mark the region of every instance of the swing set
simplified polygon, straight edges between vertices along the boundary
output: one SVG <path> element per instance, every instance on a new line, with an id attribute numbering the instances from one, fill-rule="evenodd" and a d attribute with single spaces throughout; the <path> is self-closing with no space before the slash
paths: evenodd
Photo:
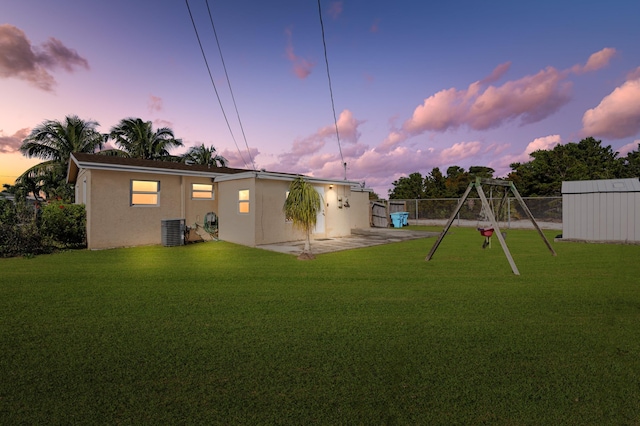
<path id="1" fill-rule="evenodd" d="M 469 195 L 472 189 L 475 188 L 479 196 L 482 203 L 482 213 L 491 225 L 489 226 L 476 228 L 485 239 L 482 248 L 491 247 L 491 237 L 495 234 L 499 241 L 512 270 L 515 275 L 520 275 L 516 265 L 505 242 L 505 234 L 501 232 L 496 214 L 502 210 L 510 192 L 513 194 L 552 254 L 555 257 L 556 253 L 535 220 L 531 212 L 520 195 L 512 181 L 492 179 L 484 179 L 477 177 L 475 181 L 471 181 L 465 192 L 441 233 L 431 249 L 425 260 L 430 261 L 445 236 Z M 496 209 L 493 194 L 495 188 L 499 192 L 500 187 L 503 191 L 503 195 Z M 483 189 L 483 185 L 488 186 L 490 195 L 491 202 L 488 200 Z"/>

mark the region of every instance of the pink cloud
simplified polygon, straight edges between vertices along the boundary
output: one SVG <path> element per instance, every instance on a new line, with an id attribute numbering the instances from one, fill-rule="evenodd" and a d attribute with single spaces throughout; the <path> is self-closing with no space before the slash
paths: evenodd
<path id="1" fill-rule="evenodd" d="M 310 75 L 312 71 L 316 64 L 304 58 L 297 56 L 294 51 L 292 39 L 292 30 L 289 28 L 284 31 L 287 36 L 287 44 L 285 49 L 286 55 L 288 59 L 293 65 L 293 71 L 296 76 L 301 79 L 305 79 Z"/>
<path id="2" fill-rule="evenodd" d="M 497 85 L 493 84 L 504 76 L 511 66 L 509 62 L 498 65 L 489 76 L 470 84 L 466 89 L 451 88 L 442 90 L 425 99 L 423 103 L 416 107 L 411 117 L 403 123 L 399 129 L 393 129 L 376 149 L 382 152 L 386 152 L 408 139 L 428 131 L 435 132 L 443 132 L 461 127 L 467 127 L 473 130 L 486 130 L 497 127 L 511 121 L 518 120 L 521 125 L 536 123 L 552 115 L 569 102 L 571 96 L 572 82 L 567 80 L 571 73 L 581 73 L 594 71 L 606 66 L 616 52 L 614 48 L 606 48 L 591 55 L 585 65 L 577 65 L 568 70 L 559 70 L 549 66 L 533 75 L 529 75 Z"/>
<path id="3" fill-rule="evenodd" d="M 0 153 L 11 153 L 19 151 L 20 146 L 22 145 L 22 141 L 28 136 L 30 132 L 30 128 L 24 128 L 19 130 L 11 136 L 2 136 L 2 130 L 0 130 Z"/>
<path id="4" fill-rule="evenodd" d="M 26 81 L 32 85 L 44 91 L 52 91 L 56 83 L 55 79 L 48 71 L 59 67 L 68 72 L 74 72 L 77 67 L 89 69 L 89 62 L 74 50 L 67 47 L 59 40 L 52 37 L 40 46 L 32 46 L 25 33 L 17 27 L 4 23 L 0 27 L 0 78 L 15 78 Z"/>
<path id="5" fill-rule="evenodd" d="M 156 130 L 160 128 L 168 128 L 172 129 L 174 124 L 170 121 L 165 120 L 161 119 L 157 119 L 152 121 L 155 126 Z M 179 136 L 175 134 L 175 137 L 179 138 Z"/>
<path id="6" fill-rule="evenodd" d="M 153 113 L 154 112 L 159 112 L 163 110 L 163 99 L 159 97 L 153 95 L 149 95 L 148 104 L 147 103 L 149 112 Z"/>
<path id="7" fill-rule="evenodd" d="M 586 136 L 594 136 L 606 138 L 619 139 L 635 135 L 640 131 L 640 68 L 630 75 L 637 78 L 628 80 L 608 95 L 604 97 L 596 107 L 588 110 L 584 114 L 582 119 L 583 125 L 582 134 Z"/>
<path id="8" fill-rule="evenodd" d="M 617 150 L 617 151 L 621 157 L 623 157 L 627 156 L 630 152 L 638 150 L 640 150 L 640 139 L 638 139 L 634 141 L 623 146 Z"/>
<path id="9" fill-rule="evenodd" d="M 495 150 L 494 155 L 495 158 L 488 164 L 488 166 L 495 169 L 497 176 L 507 175 L 510 170 L 510 165 L 514 163 L 524 163 L 531 160 L 530 154 L 538 150 L 549 150 L 562 143 L 560 135 L 555 134 L 543 137 L 537 138 L 530 142 L 521 153 L 499 156 L 508 146 L 508 145 L 501 146 Z"/>
<path id="10" fill-rule="evenodd" d="M 579 74 L 598 70 L 608 65 L 610 61 L 617 53 L 616 49 L 612 48 L 605 48 L 591 55 L 585 65 L 575 65 L 571 70 L 576 73 Z"/>
<path id="11" fill-rule="evenodd" d="M 343 10 L 343 2 L 341 1 L 336 1 L 331 3 L 329 8 L 328 13 L 334 20 L 337 19 L 342 14 Z"/>
<path id="12" fill-rule="evenodd" d="M 482 147 L 481 143 L 477 141 L 472 142 L 462 142 L 456 143 L 450 147 L 442 150 L 440 154 L 440 159 L 442 163 L 454 163 L 467 158 L 475 156 L 479 153 Z"/>
<path id="13" fill-rule="evenodd" d="M 260 151 L 256 148 L 250 148 L 249 152 L 245 151 L 242 151 L 226 149 L 218 152 L 218 153 L 228 161 L 228 166 L 232 168 L 247 169 L 252 169 L 251 159 L 252 157 L 254 160 L 260 155 Z M 284 171 L 276 168 L 269 171 Z M 251 158 L 250 157 L 249 154 L 251 154 Z"/>
<path id="14" fill-rule="evenodd" d="M 499 65 L 493 70 L 491 74 L 479 82 L 482 84 L 489 84 L 493 83 L 497 81 L 504 76 L 509 69 L 511 65 L 510 61 L 504 63 Z"/>

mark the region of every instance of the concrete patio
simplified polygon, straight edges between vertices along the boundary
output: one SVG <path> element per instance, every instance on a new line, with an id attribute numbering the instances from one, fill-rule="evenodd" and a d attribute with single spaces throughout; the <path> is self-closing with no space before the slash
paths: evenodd
<path id="1" fill-rule="evenodd" d="M 353 229 L 350 236 L 338 238 L 311 239 L 311 250 L 315 255 L 320 254 L 339 251 L 366 247 L 422 238 L 436 237 L 440 234 L 436 232 L 417 231 L 389 228 L 370 228 L 366 229 Z M 289 254 L 298 255 L 302 253 L 304 246 L 304 241 L 296 241 L 274 244 L 258 245 L 257 248 Z"/>

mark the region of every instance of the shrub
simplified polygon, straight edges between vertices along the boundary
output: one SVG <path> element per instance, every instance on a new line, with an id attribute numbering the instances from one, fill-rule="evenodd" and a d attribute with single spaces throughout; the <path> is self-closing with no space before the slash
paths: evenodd
<path id="1" fill-rule="evenodd" d="M 77 248 L 86 246 L 86 214 L 84 205 L 71 204 L 67 204 L 59 202 L 54 202 L 47 204 L 42 210 L 41 227 L 42 235 L 53 240 L 53 242 L 66 248 Z"/>
<path id="2" fill-rule="evenodd" d="M 0 199 L 0 257 L 9 257 L 23 255 L 31 255 L 51 252 L 50 248 L 43 243 L 43 239 L 38 224 L 39 221 L 36 206 L 23 201 L 12 202 L 4 199 Z"/>

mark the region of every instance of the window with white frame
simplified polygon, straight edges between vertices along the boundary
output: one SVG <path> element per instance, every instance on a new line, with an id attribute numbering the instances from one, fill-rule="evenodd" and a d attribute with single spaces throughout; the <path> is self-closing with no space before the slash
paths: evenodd
<path id="1" fill-rule="evenodd" d="M 195 200 L 214 200 L 214 193 L 213 184 L 209 184 L 193 183 L 192 186 L 191 197 Z"/>
<path id="2" fill-rule="evenodd" d="M 244 214 L 248 214 L 250 211 L 250 206 L 249 201 L 250 193 L 248 189 L 244 189 L 246 190 L 239 190 L 238 195 L 238 212 Z"/>
<path id="3" fill-rule="evenodd" d="M 159 206 L 160 183 L 159 181 L 141 180 L 131 180 L 130 203 L 131 206 Z"/>

